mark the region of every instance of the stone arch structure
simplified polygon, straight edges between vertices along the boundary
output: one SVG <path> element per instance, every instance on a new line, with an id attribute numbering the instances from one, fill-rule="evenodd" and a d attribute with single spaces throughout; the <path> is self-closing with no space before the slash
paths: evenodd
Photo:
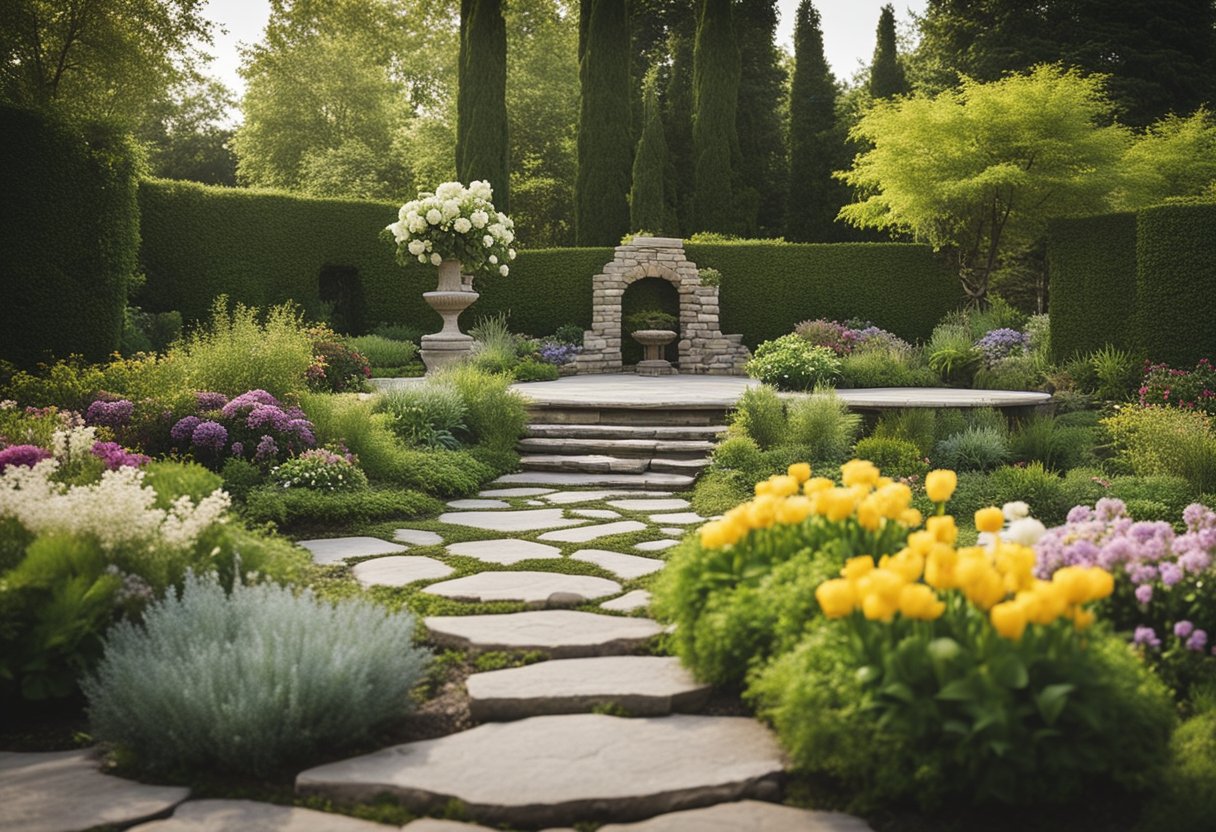
<path id="1" fill-rule="evenodd" d="M 680 328 L 678 346 L 679 372 L 693 374 L 741 375 L 751 353 L 742 343 L 742 335 L 724 335 L 719 328 L 719 287 L 703 285 L 695 264 L 685 257 L 682 239 L 637 236 L 630 244 L 616 247 L 614 257 L 593 279 L 593 327 L 584 333 L 584 350 L 575 361 L 579 373 L 613 373 L 622 371 L 621 334 L 623 296 L 627 287 L 638 280 L 649 277 L 665 279 L 673 284 L 678 292 Z"/>

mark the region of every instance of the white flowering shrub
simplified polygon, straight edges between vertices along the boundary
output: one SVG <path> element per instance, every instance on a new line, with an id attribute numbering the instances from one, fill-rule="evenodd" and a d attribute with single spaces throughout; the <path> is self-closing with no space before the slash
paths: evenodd
<path id="1" fill-rule="evenodd" d="M 393 613 L 364 601 L 345 601 L 335 606 L 318 600 L 308 591 L 297 594 L 276 585 L 234 586 L 230 596 L 215 579 L 188 577 L 180 599 L 171 595 L 146 609 L 143 626 L 125 622 L 111 629 L 98 670 L 83 682 L 93 736 L 133 752 L 144 767 L 181 771 L 191 765 L 259 775 L 296 767 L 367 737 L 372 730 L 404 715 L 410 707 L 409 690 L 421 679 L 429 654 L 411 643 L 415 620 L 406 612 Z"/>
<path id="2" fill-rule="evenodd" d="M 401 206 L 397 221 L 387 226 L 395 241 L 399 260 L 403 263 L 413 260 L 438 265 L 445 259 L 461 260 L 463 271 L 476 275 L 509 275 L 508 262 L 515 259 L 513 222 L 508 216 L 494 208 L 490 183 L 474 180 L 467 188 L 459 181 L 440 184 L 434 193 L 421 192 L 416 199 Z"/>

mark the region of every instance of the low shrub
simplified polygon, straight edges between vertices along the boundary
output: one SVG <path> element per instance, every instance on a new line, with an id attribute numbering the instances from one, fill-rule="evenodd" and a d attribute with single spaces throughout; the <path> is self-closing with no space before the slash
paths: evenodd
<path id="1" fill-rule="evenodd" d="M 473 347 L 473 354 L 469 361 L 476 368 L 487 373 L 505 373 L 510 371 L 519 361 L 518 351 L 521 340 L 510 331 L 505 313 L 482 317 L 470 330 L 470 334 L 475 340 Z"/>
<path id="2" fill-rule="evenodd" d="M 558 379 L 560 375 L 557 364 L 544 361 L 523 360 L 513 368 L 512 374 L 517 382 L 527 382 L 550 381 Z"/>
<path id="3" fill-rule="evenodd" d="M 463 438 L 466 444 L 475 444 L 513 465 L 519 461 L 514 448 L 526 430 L 527 416 L 525 401 L 519 394 L 510 389 L 511 380 L 509 376 L 484 373 L 469 365 L 457 365 L 447 369 L 439 376 L 438 381 L 453 386 L 461 395 L 466 407 L 466 429 Z"/>
<path id="4" fill-rule="evenodd" d="M 831 385 L 840 375 L 841 363 L 831 349 L 811 345 L 798 335 L 790 334 L 758 345 L 746 368 L 747 374 L 765 383 L 784 390 L 808 390 L 821 385 Z"/>
<path id="5" fill-rule="evenodd" d="M 269 479 L 276 486 L 283 489 L 305 489 L 330 492 L 337 491 L 360 491 L 368 488 L 367 477 L 355 462 L 353 456 L 341 454 L 328 449 L 321 448 L 308 450 L 271 469 Z"/>
<path id="6" fill-rule="evenodd" d="M 402 368 L 412 364 L 418 359 L 418 347 L 410 340 L 395 339 L 373 334 L 347 339 L 353 349 L 365 357 L 372 367 L 381 368 Z"/>
<path id="7" fill-rule="evenodd" d="M 877 436 L 871 436 L 857 442 L 854 451 L 854 457 L 871 461 L 889 476 L 896 478 L 920 478 L 928 473 L 929 467 L 918 447 L 913 443 L 902 439 Z"/>
<path id="8" fill-rule="evenodd" d="M 1020 501 L 1028 505 L 1033 516 L 1048 525 L 1063 522 L 1071 505 L 1066 499 L 1062 479 L 1037 461 L 1021 467 L 1007 466 L 996 469 L 988 476 L 987 495 L 991 504 L 998 505 Z"/>
<path id="9" fill-rule="evenodd" d="M 936 427 L 936 412 L 930 408 L 907 408 L 905 409 L 884 411 L 880 416 L 872 433 L 874 437 L 899 439 L 913 443 L 923 457 L 930 456 L 937 442 Z"/>
<path id="10" fill-rule="evenodd" d="M 787 441 L 789 428 L 785 410 L 785 404 L 777 394 L 774 388 L 766 385 L 746 389 L 736 404 L 731 421 L 733 425 L 755 441 L 760 449 L 767 449 Z"/>
<path id="11" fill-rule="evenodd" d="M 253 523 L 274 523 L 280 530 L 287 531 L 305 528 L 349 526 L 353 524 L 393 519 L 408 519 L 428 516 L 442 510 L 442 504 L 437 500 L 415 491 L 384 489 L 352 491 L 320 491 L 309 489 L 285 489 L 271 486 L 249 490 L 243 514 Z"/>
<path id="12" fill-rule="evenodd" d="M 1010 436 L 1010 458 L 1015 462 L 1039 462 L 1048 468 L 1060 472 L 1094 463 L 1095 430 L 1081 426 L 1070 427 L 1050 416 L 1039 415 L 1023 420 Z"/>
<path id="13" fill-rule="evenodd" d="M 839 322 L 822 319 L 816 319 L 801 322 L 795 326 L 794 333 L 812 345 L 830 348 L 835 354 L 843 356 L 851 352 L 854 340 L 851 336 L 851 330 L 845 325 Z"/>
<path id="14" fill-rule="evenodd" d="M 74 356 L 51 365 L 40 365 L 37 374 L 23 370 L 15 373 L 4 387 L 4 397 L 25 407 L 44 408 L 53 407 L 82 413 L 106 386 L 105 375 L 100 366 L 86 362 L 81 356 Z"/>
<path id="15" fill-rule="evenodd" d="M 1099 399 L 1122 402 L 1130 399 L 1139 388 L 1141 363 L 1131 352 L 1108 345 L 1087 355 L 1095 379 L 1093 389 L 1086 392 L 1091 392 Z"/>
<path id="16" fill-rule="evenodd" d="M 742 477 L 734 476 L 730 471 L 714 470 L 705 473 L 698 479 L 690 499 L 693 510 L 698 514 L 705 517 L 715 516 L 723 513 L 748 499 L 752 494 L 745 484 Z"/>
<path id="17" fill-rule="evenodd" d="M 1126 462 L 1134 473 L 1140 476 L 1163 475 L 1179 475 L 1186 478 L 1197 493 L 1216 490 L 1216 433 L 1209 418 L 1200 411 L 1157 406 L 1139 407 L 1124 407 L 1102 423 L 1111 436 L 1119 458 Z"/>
<path id="18" fill-rule="evenodd" d="M 658 309 L 646 309 L 634 312 L 625 316 L 623 320 L 625 330 L 629 333 L 646 330 L 660 330 L 679 331 L 679 321 L 676 316 Z"/>
<path id="19" fill-rule="evenodd" d="M 1137 832 L 1205 832 L 1211 828 L 1212 818 L 1216 816 L 1216 792 L 1209 787 L 1216 779 L 1216 703 L 1209 692 L 1195 715 L 1177 728 L 1170 742 L 1170 762 L 1159 789 L 1148 804 L 1137 827 Z"/>
<path id="20" fill-rule="evenodd" d="M 308 385 L 313 390 L 336 393 L 352 391 L 362 391 L 366 389 L 366 380 L 372 376 L 371 364 L 366 357 L 327 325 L 319 324 L 310 327 L 306 330 L 311 340 L 313 360 L 307 372 Z"/>
<path id="21" fill-rule="evenodd" d="M 263 484 L 266 479 L 266 474 L 260 467 L 246 460 L 234 457 L 227 460 L 221 470 L 221 474 L 224 490 L 236 501 L 243 502 L 251 490 Z"/>
<path id="22" fill-rule="evenodd" d="M 1210 416 L 1216 416 L 1216 369 L 1210 359 L 1202 358 L 1193 371 L 1174 369 L 1165 364 L 1151 364 L 1146 367 L 1139 391 L 1139 401 L 1143 406 L 1156 405 L 1200 410 Z"/>
<path id="23" fill-rule="evenodd" d="M 913 365 L 907 352 L 892 348 L 874 348 L 855 351 L 841 359 L 841 386 L 852 388 L 911 387 L 934 387 L 939 383 L 937 376 L 927 367 Z"/>
<path id="24" fill-rule="evenodd" d="M 955 434 L 938 443 L 934 456 L 935 464 L 960 471 L 987 471 L 999 466 L 1009 459 L 1009 450 L 1005 434 L 991 427 L 969 427 L 960 433 Z"/>
<path id="25" fill-rule="evenodd" d="M 466 430 L 465 422 L 467 411 L 464 400 L 455 388 L 447 384 L 422 383 L 404 386 L 384 392 L 376 402 L 376 410 L 387 414 L 392 431 L 407 444 L 418 447 L 456 449 L 460 444 L 455 435 Z"/>
<path id="26" fill-rule="evenodd" d="M 978 368 L 971 384 L 978 389 L 1019 390 L 1038 390 L 1044 387 L 1049 365 L 1035 355 L 1019 355 L 1004 359 L 992 365 Z"/>
<path id="27" fill-rule="evenodd" d="M 373 730 L 400 718 L 410 709 L 409 690 L 421 679 L 427 663 L 427 653 L 411 645 L 415 620 L 406 612 L 393 613 L 361 600 L 332 605 L 276 585 L 234 586 L 230 595 L 213 579 L 189 577 L 179 598 L 172 595 L 146 609 L 142 626 L 123 622 L 110 633 L 98 670 L 84 682 L 92 734 L 127 751 L 146 769 L 184 773 L 193 767 L 263 776 L 296 767 L 369 737 Z"/>
<path id="28" fill-rule="evenodd" d="M 861 429 L 862 421 L 860 415 L 850 412 L 847 406 L 834 392 L 820 390 L 811 395 L 798 398 L 788 403 L 789 434 L 787 440 L 781 444 L 796 446 L 804 451 L 804 458 L 817 462 L 824 461 L 841 462 L 847 457 Z"/>
<path id="29" fill-rule="evenodd" d="M 418 345 L 424 332 L 417 327 L 408 324 L 383 322 L 374 327 L 369 334 L 395 341 L 406 342 L 411 342 Z"/>
<path id="30" fill-rule="evenodd" d="M 924 349 L 929 366 L 945 383 L 957 386 L 969 386 L 971 380 L 982 361 L 982 355 L 973 344 L 973 338 L 967 326 L 957 324 L 943 323 L 936 327 Z"/>

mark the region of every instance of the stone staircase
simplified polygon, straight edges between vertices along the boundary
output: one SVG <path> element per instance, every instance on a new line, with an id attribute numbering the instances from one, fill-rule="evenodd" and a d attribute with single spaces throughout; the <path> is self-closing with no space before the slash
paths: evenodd
<path id="1" fill-rule="evenodd" d="M 521 456 L 521 472 L 502 478 L 502 484 L 630 488 L 662 488 L 675 491 L 688 490 L 707 465 L 718 436 L 725 430 L 725 412 L 720 406 L 668 408 L 638 406 L 613 407 L 591 404 L 566 403 L 550 405 L 534 405 L 530 410 L 530 426 L 517 448 Z"/>

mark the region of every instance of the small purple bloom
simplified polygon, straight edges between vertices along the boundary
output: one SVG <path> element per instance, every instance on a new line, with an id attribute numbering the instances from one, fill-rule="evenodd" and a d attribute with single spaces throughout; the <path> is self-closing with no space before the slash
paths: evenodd
<path id="1" fill-rule="evenodd" d="M 254 457 L 255 461 L 262 462 L 274 459 L 278 454 L 278 447 L 273 437 L 268 435 L 263 435 L 256 449 Z"/>
<path id="2" fill-rule="evenodd" d="M 91 450 L 92 454 L 100 459 L 108 470 L 116 470 L 122 467 L 141 467 L 150 461 L 150 457 L 143 454 L 129 452 L 117 443 L 113 442 L 95 442 Z"/>
<path id="3" fill-rule="evenodd" d="M 305 419 L 295 419 L 290 421 L 286 427 L 288 431 L 295 433 L 302 443 L 307 446 L 311 447 L 316 444 L 316 440 L 312 423 Z"/>
<path id="4" fill-rule="evenodd" d="M 223 406 L 221 411 L 224 416 L 230 418 L 235 416 L 243 411 L 252 409 L 255 405 L 267 405 L 275 407 L 281 406 L 278 400 L 266 391 L 259 389 L 255 389 L 242 394 L 233 399 Z"/>
<path id="5" fill-rule="evenodd" d="M 1089 506 L 1081 505 L 1071 508 L 1067 515 L 1067 522 L 1070 524 L 1080 523 L 1088 521 L 1093 518 L 1093 511 Z"/>
<path id="6" fill-rule="evenodd" d="M 1182 568 L 1175 563 L 1169 562 L 1161 563 L 1160 569 L 1161 581 L 1168 587 L 1174 586 L 1183 580 L 1184 574 Z"/>
<path id="7" fill-rule="evenodd" d="M 244 457 L 244 443 L 237 441 L 232 444 L 230 451 L 233 456 L 240 457 Z"/>
<path id="8" fill-rule="evenodd" d="M 1153 596 L 1153 587 L 1149 584 L 1142 584 L 1136 588 L 1134 593 L 1138 602 L 1143 605 L 1147 605 L 1151 600 Z"/>
<path id="9" fill-rule="evenodd" d="M 1181 639 L 1186 639 L 1194 631 L 1194 627 L 1193 623 L 1187 620 L 1180 620 L 1174 624 L 1174 632 L 1175 636 Z"/>
<path id="10" fill-rule="evenodd" d="M 198 417 L 193 415 L 189 415 L 178 421 L 170 430 L 170 435 L 174 442 L 185 444 L 190 441 L 196 428 L 203 421 Z"/>
<path id="11" fill-rule="evenodd" d="M 1140 626 L 1135 628 L 1133 639 L 1133 643 L 1140 646 L 1145 646 L 1156 649 L 1160 647 L 1161 643 L 1152 627 Z"/>
<path id="12" fill-rule="evenodd" d="M 246 426 L 252 430 L 270 429 L 277 431 L 282 431 L 286 429 L 289 421 L 287 415 L 280 407 L 273 405 L 254 405 L 246 418 Z"/>
<path id="13" fill-rule="evenodd" d="M 9 446 L 0 451 L 0 472 L 11 466 L 19 466 L 32 467 L 39 462 L 52 456 L 48 450 L 34 445 L 25 444 Z"/>
<path id="14" fill-rule="evenodd" d="M 203 421 L 193 430 L 192 441 L 193 446 L 201 450 L 217 454 L 223 451 L 228 439 L 228 433 L 224 426 L 214 421 Z"/>
<path id="15" fill-rule="evenodd" d="M 206 412 L 220 410 L 229 402 L 228 398 L 220 393 L 203 391 L 195 392 L 196 403 L 199 411 Z"/>
<path id="16" fill-rule="evenodd" d="M 1196 629 L 1190 636 L 1186 644 L 1186 649 L 1198 652 L 1203 651 L 1207 644 L 1208 638 L 1207 633 L 1201 629 Z"/>
<path id="17" fill-rule="evenodd" d="M 125 426 L 130 422 L 134 407 L 133 403 L 128 400 L 119 400 L 113 401 L 97 400 L 90 404 L 85 415 L 85 421 L 88 425 L 118 428 Z"/>

